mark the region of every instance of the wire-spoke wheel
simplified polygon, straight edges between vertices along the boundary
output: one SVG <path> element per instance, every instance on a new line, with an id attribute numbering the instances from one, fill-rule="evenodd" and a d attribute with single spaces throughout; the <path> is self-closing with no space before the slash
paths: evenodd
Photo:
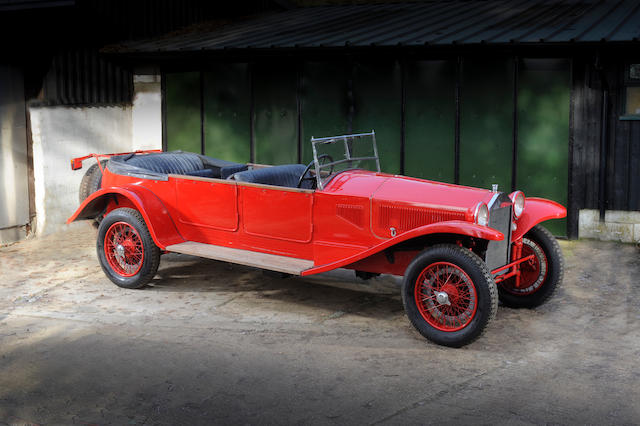
<path id="1" fill-rule="evenodd" d="M 411 262 L 405 274 L 403 285 L 403 301 L 408 318 L 417 330 L 429 340 L 442 345 L 458 347 L 468 344 L 480 336 L 497 311 L 497 292 L 495 284 L 484 262 L 470 250 L 452 244 L 443 244 L 434 246 L 423 251 Z"/>
<path id="2" fill-rule="evenodd" d="M 159 263 L 160 251 L 155 244 L 143 219 L 138 211 L 128 208 L 121 208 L 112 211 L 104 218 L 99 227 L 97 245 L 98 257 L 103 270 L 109 279 L 119 286 L 126 288 L 140 288 L 149 282 L 156 273 Z"/>
<path id="3" fill-rule="evenodd" d="M 118 274 L 125 277 L 130 277 L 139 272 L 142 267 L 144 257 L 144 253 L 142 241 L 137 231 L 129 224 L 125 222 L 116 222 L 107 230 L 104 241 L 104 247 L 105 255 L 110 267 Z"/>
<path id="4" fill-rule="evenodd" d="M 530 295 L 541 289 L 542 285 L 546 278 L 548 271 L 548 261 L 543 249 L 538 243 L 533 240 L 523 237 L 522 258 L 533 255 L 533 258 L 525 262 L 520 265 L 520 281 L 518 286 L 516 286 L 516 280 L 512 278 L 507 279 L 501 284 L 501 288 L 506 292 L 517 295 Z"/>
<path id="5" fill-rule="evenodd" d="M 458 266 L 448 262 L 437 262 L 426 267 L 419 276 L 415 286 L 415 300 L 422 317 L 433 327 L 442 331 L 456 331 L 462 329 L 470 323 L 477 311 L 477 295 L 473 283 L 467 274 Z"/>
<path id="6" fill-rule="evenodd" d="M 538 225 L 527 232 L 523 239 L 522 257 L 533 255 L 532 259 L 521 264 L 520 271 L 521 275 L 518 283 L 514 277 L 502 281 L 498 287 L 500 301 L 506 306 L 517 308 L 532 308 L 540 305 L 549 299 L 562 282 L 564 271 L 564 261 L 560 247 L 555 237 L 542 226 Z"/>

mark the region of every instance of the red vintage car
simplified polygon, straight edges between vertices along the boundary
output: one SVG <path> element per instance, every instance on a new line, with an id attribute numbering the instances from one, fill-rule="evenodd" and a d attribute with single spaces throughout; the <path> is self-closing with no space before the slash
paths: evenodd
<path id="1" fill-rule="evenodd" d="M 381 173 L 374 132 L 310 140 L 314 159 L 308 166 L 297 164 L 283 165 L 239 164 L 192 153 L 150 151 L 122 154 L 94 155 L 72 160 L 72 169 L 82 168 L 82 161 L 92 156 L 99 160 L 85 173 L 80 190 L 81 205 L 68 222 L 83 219 L 99 219 L 97 250 L 101 266 L 108 278 L 122 288 L 141 288 L 155 276 L 163 252 L 183 253 L 295 275 L 307 276 L 339 268 L 353 269 L 362 279 L 383 273 L 403 276 L 402 295 L 408 319 L 423 336 L 438 344 L 458 347 L 476 340 L 496 313 L 499 299 L 509 307 L 535 307 L 546 301 L 563 280 L 563 259 L 557 240 L 538 223 L 567 215 L 564 207 L 552 201 L 536 198 L 526 199 L 520 190 L 506 195 L 495 187 L 488 190 Z"/>

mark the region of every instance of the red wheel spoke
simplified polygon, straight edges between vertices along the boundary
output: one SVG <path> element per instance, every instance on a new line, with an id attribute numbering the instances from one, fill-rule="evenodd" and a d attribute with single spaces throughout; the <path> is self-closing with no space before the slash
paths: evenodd
<path id="1" fill-rule="evenodd" d="M 524 258 L 533 255 L 534 257 L 520 265 L 520 282 L 516 288 L 516 281 L 515 277 L 509 278 L 500 283 L 501 288 L 508 292 L 517 295 L 529 295 L 534 293 L 540 289 L 545 281 L 548 270 L 548 262 L 543 249 L 536 241 L 524 238 L 522 247 L 521 258 Z"/>
<path id="2" fill-rule="evenodd" d="M 414 291 L 416 304 L 421 315 L 434 328 L 444 331 L 457 331 L 467 326 L 474 319 L 477 308 L 477 293 L 473 282 L 466 272 L 458 266 L 448 262 L 437 262 L 426 267 L 420 274 L 416 282 Z M 449 303 L 436 303 L 440 293 L 445 293 Z"/>
<path id="3" fill-rule="evenodd" d="M 125 222 L 118 222 L 110 226 L 105 235 L 104 246 L 105 256 L 109 265 L 116 274 L 126 277 L 134 276 L 141 270 L 144 259 L 144 246 L 138 232 L 129 224 Z"/>

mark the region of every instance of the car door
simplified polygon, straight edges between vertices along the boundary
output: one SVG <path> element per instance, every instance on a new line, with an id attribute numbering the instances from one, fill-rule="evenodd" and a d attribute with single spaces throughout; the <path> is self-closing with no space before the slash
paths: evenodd
<path id="1" fill-rule="evenodd" d="M 184 235 L 188 240 L 199 241 L 202 231 L 212 230 L 234 232 L 238 230 L 237 188 L 235 182 L 225 180 L 193 177 L 178 175 L 172 175 L 176 182 L 176 196 L 178 215 L 181 230 L 188 235 Z"/>
<path id="2" fill-rule="evenodd" d="M 307 243 L 311 241 L 313 226 L 312 219 L 313 191 L 309 190 L 248 183 L 238 183 L 240 200 L 243 231 L 248 235 L 300 243 Z"/>

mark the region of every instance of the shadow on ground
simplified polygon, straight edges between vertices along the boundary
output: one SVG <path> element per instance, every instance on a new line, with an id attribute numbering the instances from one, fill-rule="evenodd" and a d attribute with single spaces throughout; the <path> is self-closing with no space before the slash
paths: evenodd
<path id="1" fill-rule="evenodd" d="M 633 246 L 586 241 L 561 243 L 567 262 L 565 283 L 551 301 L 534 311 L 499 308 L 498 316 L 479 340 L 460 350 L 431 345 L 412 329 L 403 312 L 398 278 L 386 276 L 365 282 L 354 277 L 352 271 L 340 271 L 311 278 L 279 278 L 251 268 L 173 254 L 164 256 L 154 284 L 140 291 L 121 289 L 108 282 L 96 262 L 92 235 L 78 231 L 57 239 L 27 242 L 0 249 L 4 282 L 0 294 L 0 423 L 99 424 L 372 424 L 479 423 L 502 424 L 634 424 L 639 422 L 640 342 L 640 251 Z"/>

